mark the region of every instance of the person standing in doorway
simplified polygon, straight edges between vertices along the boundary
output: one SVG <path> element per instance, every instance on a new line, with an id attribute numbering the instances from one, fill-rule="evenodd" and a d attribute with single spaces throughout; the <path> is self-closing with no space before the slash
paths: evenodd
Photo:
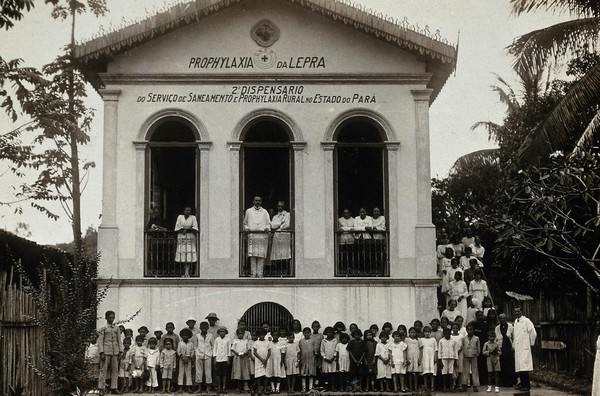
<path id="1" fill-rule="evenodd" d="M 531 320 L 524 316 L 520 307 L 515 307 L 514 310 L 515 319 L 514 324 L 514 338 L 513 347 L 515 355 L 515 369 L 519 376 L 520 380 L 519 390 L 528 391 L 531 389 L 529 374 L 533 369 L 533 365 L 531 348 L 535 343 L 537 335 L 535 328 Z"/>
<path id="2" fill-rule="evenodd" d="M 196 240 L 196 234 L 199 230 L 197 220 L 195 216 L 191 214 L 192 210 L 191 206 L 186 206 L 182 214 L 178 216 L 174 230 L 178 232 L 177 237 L 177 247 L 175 257 L 175 262 L 179 263 L 183 263 L 184 269 L 183 277 L 189 277 L 192 271 L 192 263 L 197 263 Z"/>
<path id="3" fill-rule="evenodd" d="M 268 213 L 262 206 L 262 198 L 256 195 L 253 200 L 253 207 L 246 210 L 244 220 L 244 231 L 254 231 L 247 234 L 247 255 L 250 259 L 250 277 L 263 277 L 263 272 L 265 259 L 267 255 L 268 245 L 268 231 L 270 231 L 270 218 Z"/>
<path id="4" fill-rule="evenodd" d="M 271 265 L 276 265 L 276 270 L 283 271 L 288 269 L 289 260 L 291 259 L 291 236 L 290 232 L 291 228 L 291 220 L 290 213 L 285 210 L 285 201 L 278 201 L 277 206 L 277 212 L 273 217 L 270 224 L 271 230 L 274 231 L 273 236 L 271 253 L 270 257 Z"/>

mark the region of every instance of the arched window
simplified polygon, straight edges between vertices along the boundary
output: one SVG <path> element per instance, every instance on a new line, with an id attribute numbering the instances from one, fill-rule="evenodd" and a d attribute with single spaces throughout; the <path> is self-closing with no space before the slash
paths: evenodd
<path id="1" fill-rule="evenodd" d="M 292 314 L 282 305 L 272 302 L 261 302 L 250 307 L 244 314 L 242 318 L 246 320 L 248 330 L 252 332 L 258 330 L 263 322 L 268 322 L 271 330 L 290 327 L 294 318 Z"/>
<path id="2" fill-rule="evenodd" d="M 174 117 L 161 120 L 149 130 L 146 154 L 146 217 L 145 221 L 146 243 L 146 255 L 145 276 L 164 277 L 198 276 L 198 235 L 191 237 L 185 252 L 178 246 L 177 233 L 175 229 L 177 217 L 189 206 L 193 215 L 197 216 L 199 189 L 197 136 L 192 126 L 186 121 Z"/>
<path id="3" fill-rule="evenodd" d="M 369 119 L 361 117 L 354 117 L 342 123 L 336 132 L 335 164 L 336 164 L 334 185 L 335 193 L 335 208 L 339 218 L 336 222 L 336 257 L 335 276 L 389 276 L 387 226 L 384 222 L 387 205 L 387 158 L 384 144 L 385 136 L 379 125 Z M 364 219 L 359 215 L 364 208 Z M 378 212 L 379 216 L 375 218 L 374 212 Z"/>
<path id="4" fill-rule="evenodd" d="M 290 142 L 291 133 L 285 124 L 274 118 L 261 118 L 248 124 L 243 132 L 243 141 L 241 155 L 241 191 L 240 204 L 243 209 L 251 209 L 254 205 L 254 197 L 262 198 L 262 208 L 268 212 L 268 225 L 263 220 L 249 224 L 248 216 L 252 217 L 253 213 L 244 213 L 240 227 L 240 277 L 247 277 L 251 276 L 286 277 L 294 276 L 294 244 L 293 207 L 294 203 L 293 184 L 293 152 Z M 278 209 L 283 205 L 283 211 L 279 214 Z M 271 232 L 264 231 L 271 227 Z"/>

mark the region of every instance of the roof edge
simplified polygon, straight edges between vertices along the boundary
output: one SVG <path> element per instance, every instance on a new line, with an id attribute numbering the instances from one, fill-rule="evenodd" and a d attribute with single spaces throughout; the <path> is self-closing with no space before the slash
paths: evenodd
<path id="1" fill-rule="evenodd" d="M 328 18 L 354 27 L 385 41 L 395 43 L 399 46 L 428 57 L 438 62 L 455 64 L 457 56 L 457 46 L 451 44 L 440 35 L 439 30 L 432 34 L 427 26 L 422 30 L 418 25 L 410 26 L 406 18 L 401 22 L 381 13 L 375 13 L 370 9 L 345 0 L 286 0 L 289 2 L 307 8 Z M 164 11 L 116 30 L 76 45 L 74 54 L 78 60 L 83 63 L 105 56 L 110 56 L 141 44 L 146 41 L 208 16 L 243 0 L 195 0 L 177 4 Z"/>

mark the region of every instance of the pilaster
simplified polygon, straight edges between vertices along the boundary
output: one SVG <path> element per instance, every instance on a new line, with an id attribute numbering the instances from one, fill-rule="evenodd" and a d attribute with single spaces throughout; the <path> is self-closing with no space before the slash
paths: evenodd
<path id="1" fill-rule="evenodd" d="M 304 247 L 306 243 L 304 239 L 304 219 L 306 216 L 304 209 L 304 156 L 307 143 L 299 141 L 292 141 L 291 143 L 294 153 L 294 212 L 294 225 L 295 239 L 294 256 L 295 260 L 296 276 L 300 276 L 304 268 Z"/>
<path id="2" fill-rule="evenodd" d="M 239 270 L 240 248 L 239 232 L 240 228 L 240 220 L 243 215 L 240 210 L 240 203 L 239 199 L 240 195 L 240 153 L 242 142 L 240 141 L 229 141 L 227 143 L 230 153 L 230 172 L 231 176 L 230 185 L 230 197 L 231 201 L 230 222 L 230 228 L 232 231 L 230 243 L 231 248 L 230 252 L 231 262 L 236 264 L 236 265 Z M 236 270 L 235 275 L 240 271 Z"/>
<path id="3" fill-rule="evenodd" d="M 210 236 L 209 229 L 209 185 L 210 187 L 209 178 L 210 175 L 209 170 L 209 154 L 212 146 L 212 142 L 196 141 L 199 153 L 199 159 L 200 167 L 198 176 L 199 180 L 199 217 L 199 275 L 202 276 L 203 270 L 203 266 L 207 264 L 209 259 L 209 240 Z"/>
<path id="4" fill-rule="evenodd" d="M 433 276 L 435 273 L 435 253 L 433 247 L 435 244 L 435 228 L 432 223 L 431 218 L 431 182 L 430 159 L 429 118 L 429 104 L 430 96 L 433 91 L 429 89 L 411 90 L 413 96 L 415 107 L 415 126 L 416 152 L 417 194 L 416 200 L 417 204 L 417 222 L 415 230 L 416 250 L 416 273 L 417 277 L 422 277 Z"/>
<path id="5" fill-rule="evenodd" d="M 100 266 L 99 277 L 103 278 L 118 275 L 118 231 L 116 215 L 117 199 L 117 181 L 118 157 L 117 153 L 118 141 L 118 98 L 121 92 L 119 89 L 101 89 L 100 93 L 104 102 L 104 124 L 103 147 L 103 177 L 102 222 L 99 227 L 98 244 L 98 250 L 102 256 L 102 265 Z"/>
<path id="6" fill-rule="evenodd" d="M 333 154 L 337 141 L 325 141 L 321 143 L 324 155 L 323 170 L 324 210 L 326 230 L 325 235 L 325 260 L 329 273 L 334 275 L 335 251 L 334 233 L 336 225 L 337 216 L 334 212 L 334 194 L 333 189 L 334 173 Z"/>

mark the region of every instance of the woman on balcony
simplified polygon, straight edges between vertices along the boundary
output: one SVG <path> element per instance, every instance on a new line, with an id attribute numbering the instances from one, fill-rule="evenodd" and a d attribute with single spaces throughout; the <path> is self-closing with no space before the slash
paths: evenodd
<path id="1" fill-rule="evenodd" d="M 291 257 L 291 234 L 290 213 L 285 210 L 285 201 L 278 201 L 277 206 L 277 212 L 273 217 L 270 224 L 271 226 L 271 230 L 274 231 L 271 250 L 270 262 L 272 269 L 272 273 L 274 269 L 277 275 L 287 274 L 289 271 L 289 264 Z"/>
<path id="2" fill-rule="evenodd" d="M 177 231 L 177 247 L 175 257 L 175 262 L 182 263 L 184 264 L 184 277 L 189 277 L 191 263 L 195 263 L 197 261 L 196 242 L 196 234 L 199 230 L 197 221 L 195 216 L 191 214 L 192 210 L 190 205 L 184 208 L 183 214 L 178 216 L 175 227 L 175 231 Z"/>

